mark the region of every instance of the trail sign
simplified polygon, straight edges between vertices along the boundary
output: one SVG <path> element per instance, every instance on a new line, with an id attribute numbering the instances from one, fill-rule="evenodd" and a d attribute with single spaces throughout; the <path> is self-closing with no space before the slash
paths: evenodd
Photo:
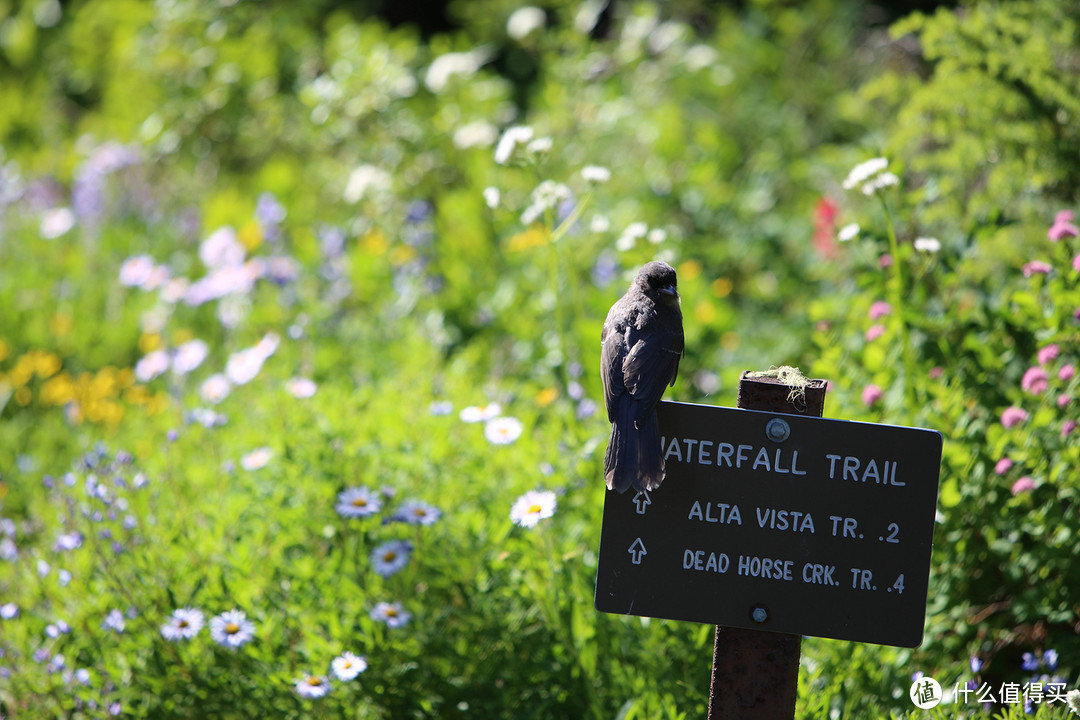
<path id="1" fill-rule="evenodd" d="M 710 623 L 724 626 L 910 647 L 919 646 L 922 638 L 942 446 L 941 434 L 930 430 L 662 401 L 657 408 L 667 473 L 663 486 L 649 493 L 606 493 L 597 578 L 596 607 L 600 611 Z"/>

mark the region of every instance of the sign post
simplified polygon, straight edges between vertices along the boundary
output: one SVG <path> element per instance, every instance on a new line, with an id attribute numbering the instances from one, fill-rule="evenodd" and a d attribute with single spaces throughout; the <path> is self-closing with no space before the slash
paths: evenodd
<path id="1" fill-rule="evenodd" d="M 736 628 L 724 629 L 716 625 L 707 720 L 762 719 L 794 719 L 802 636 Z M 788 386 L 765 379 L 749 379 L 744 371 L 738 385 L 737 408 L 782 413 L 795 413 L 818 417 L 823 415 L 826 386 L 825 381 L 811 381 L 797 405 Z"/>
<path id="2" fill-rule="evenodd" d="M 941 450 L 941 434 L 921 429 L 822 419 L 826 383 L 815 380 L 794 400 L 789 386 L 769 377 L 755 378 L 742 374 L 737 409 L 663 402 L 657 408 L 667 471 L 664 485 L 650 493 L 606 494 L 597 577 L 596 607 L 602 611 L 717 624 L 709 718 L 793 718 L 802 634 L 914 648 L 922 639 Z"/>

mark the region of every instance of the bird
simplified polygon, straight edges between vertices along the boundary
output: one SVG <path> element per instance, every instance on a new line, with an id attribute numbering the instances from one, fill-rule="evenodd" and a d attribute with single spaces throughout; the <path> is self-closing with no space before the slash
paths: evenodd
<path id="1" fill-rule="evenodd" d="M 626 293 L 609 309 L 601 334 L 601 373 L 608 418 L 612 425 L 604 466 L 606 486 L 621 493 L 632 487 L 639 491 L 656 489 L 663 482 L 665 471 L 656 408 L 666 388 L 675 382 L 684 348 L 684 338 L 676 271 L 667 263 L 655 261 L 642 266 Z"/>

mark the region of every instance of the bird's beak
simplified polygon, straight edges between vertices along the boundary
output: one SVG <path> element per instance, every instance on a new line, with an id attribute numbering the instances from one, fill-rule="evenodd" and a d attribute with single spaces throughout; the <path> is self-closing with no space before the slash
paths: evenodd
<path id="1" fill-rule="evenodd" d="M 676 289 L 673 285 L 669 285 L 661 288 L 659 288 L 659 292 L 673 297 L 678 297 L 678 293 Z"/>

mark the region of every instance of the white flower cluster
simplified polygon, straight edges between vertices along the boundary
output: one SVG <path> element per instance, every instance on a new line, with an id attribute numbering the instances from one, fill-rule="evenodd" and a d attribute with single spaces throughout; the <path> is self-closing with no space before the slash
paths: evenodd
<path id="1" fill-rule="evenodd" d="M 542 29 L 546 23 L 546 14 L 542 9 L 532 6 L 528 6 L 517 9 L 508 17 L 506 29 L 509 36 L 516 40 L 522 40 L 535 31 Z"/>
<path id="2" fill-rule="evenodd" d="M 607 167 L 589 165 L 582 168 L 581 173 L 582 178 L 588 182 L 598 184 L 607 183 L 611 178 L 611 172 Z"/>
<path id="3" fill-rule="evenodd" d="M 503 134 L 496 147 L 494 158 L 499 165 L 509 165 L 515 158 L 527 161 L 536 161 L 539 155 L 549 152 L 552 147 L 552 139 L 548 137 L 535 138 L 535 132 L 532 127 L 520 125 L 508 128 Z M 523 152 L 519 154 L 519 147 Z"/>
<path id="4" fill-rule="evenodd" d="M 470 51 L 445 53 L 434 59 L 425 75 L 424 84 L 431 92 L 437 94 L 443 92 L 448 86 L 452 77 L 459 75 L 470 76 L 474 74 L 491 59 L 493 52 L 488 46 L 480 46 Z"/>
<path id="5" fill-rule="evenodd" d="M 667 238 L 667 232 L 661 228 L 654 228 L 650 230 L 646 223 L 638 221 L 630 224 L 626 228 L 616 241 L 615 245 L 617 250 L 624 252 L 633 248 L 639 239 L 644 238 L 654 245 L 658 245 L 664 242 Z"/>
<path id="6" fill-rule="evenodd" d="M 531 197 L 532 202 L 523 212 L 520 219 L 523 225 L 529 225 L 542 217 L 544 213 L 553 210 L 557 210 L 560 204 L 573 198 L 572 192 L 566 185 L 550 180 L 543 180 L 534 190 Z"/>
<path id="7" fill-rule="evenodd" d="M 165 350 L 156 350 L 147 354 L 136 363 L 134 370 L 136 378 L 141 382 L 147 382 L 166 372 L 171 366 L 175 375 L 182 376 L 188 374 L 199 366 L 205 359 L 209 352 L 209 347 L 203 340 L 195 339 L 182 344 L 171 353 Z"/>
<path id="8" fill-rule="evenodd" d="M 852 169 L 843 183 L 844 189 L 851 190 L 859 186 L 862 193 L 869 196 L 886 187 L 897 185 L 900 181 L 897 176 L 887 170 L 888 162 L 886 158 L 877 157 L 859 164 Z"/>
<path id="9" fill-rule="evenodd" d="M 941 249 L 941 243 L 937 238 L 927 237 L 919 237 L 914 240 L 913 245 L 916 251 L 933 254 L 939 252 Z"/>

